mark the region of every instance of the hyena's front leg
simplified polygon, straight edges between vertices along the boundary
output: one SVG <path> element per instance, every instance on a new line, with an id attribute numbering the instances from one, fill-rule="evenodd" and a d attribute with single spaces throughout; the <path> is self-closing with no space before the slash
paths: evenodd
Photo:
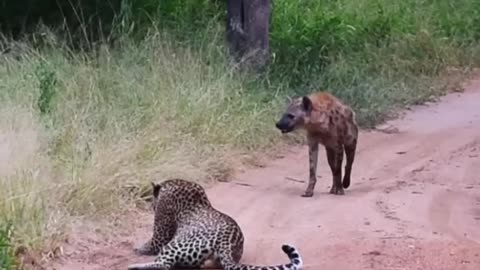
<path id="1" fill-rule="evenodd" d="M 344 190 L 342 186 L 342 174 L 343 152 L 343 146 L 336 146 L 334 147 L 326 147 L 327 157 L 329 165 L 331 169 L 332 175 L 332 186 L 330 190 L 330 194 L 344 195 Z"/>
<path id="2" fill-rule="evenodd" d="M 319 147 L 318 142 L 317 142 L 313 140 L 309 140 L 308 147 L 309 145 L 309 178 L 308 185 L 302 197 L 311 197 L 313 196 L 313 192 L 316 184 L 316 174 L 317 170 L 318 152 Z"/>

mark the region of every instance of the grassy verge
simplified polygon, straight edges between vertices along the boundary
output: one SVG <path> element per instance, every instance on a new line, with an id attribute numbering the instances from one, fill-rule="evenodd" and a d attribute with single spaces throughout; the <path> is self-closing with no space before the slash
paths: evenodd
<path id="1" fill-rule="evenodd" d="M 71 51 L 54 41 L 47 49 L 35 50 L 27 45 L 20 54 L 6 55 L 1 58 L 0 73 L 1 132 L 0 213 L 13 221 L 18 242 L 34 246 L 44 239 L 51 239 L 62 232 L 73 217 L 87 217 L 128 209 L 141 192 L 137 187 L 148 186 L 149 181 L 169 177 L 183 177 L 197 181 L 224 180 L 229 176 L 236 153 L 266 147 L 274 141 L 272 101 L 258 103 L 258 96 L 252 91 L 220 59 L 213 64 L 207 63 L 208 53 L 220 55 L 215 47 L 204 46 L 204 56 L 189 49 L 179 47 L 165 34 L 154 32 L 137 45 L 125 40 L 118 51 L 100 47 L 96 56 Z"/>
<path id="2" fill-rule="evenodd" d="M 292 1 L 276 1 L 272 46 L 276 56 L 269 72 L 264 78 L 255 80 L 247 75 L 238 75 L 228 64 L 224 57 L 222 27 L 214 24 L 191 42 L 196 46 L 185 46 L 185 39 L 180 43 L 163 31 L 153 29 L 139 43 L 124 37 L 115 48 L 100 47 L 93 53 L 72 52 L 50 32 L 42 34 L 45 46 L 38 50 L 29 44 L 17 44 L 20 52 L 13 51 L 0 57 L 0 216 L 12 221 L 16 243 L 36 247 L 60 238 L 74 219 L 105 215 L 131 208 L 151 180 L 169 177 L 184 177 L 192 180 L 203 181 L 227 179 L 241 154 L 269 149 L 282 138 L 272 125 L 281 110 L 286 95 L 327 88 L 353 106 L 363 126 L 370 126 L 384 119 L 393 108 L 424 101 L 443 92 L 459 80 L 451 80 L 448 68 L 455 67 L 460 74 L 478 64 L 480 50 L 468 29 L 453 24 L 459 17 L 439 24 L 436 11 L 451 8 L 431 5 L 413 13 L 414 2 L 407 1 L 400 5 L 389 1 L 335 1 L 336 5 L 315 6 L 291 7 Z M 386 13 L 367 12 L 374 3 L 384 7 Z M 460 32 L 446 32 L 447 24 Z M 288 25 L 299 31 L 288 32 Z"/>

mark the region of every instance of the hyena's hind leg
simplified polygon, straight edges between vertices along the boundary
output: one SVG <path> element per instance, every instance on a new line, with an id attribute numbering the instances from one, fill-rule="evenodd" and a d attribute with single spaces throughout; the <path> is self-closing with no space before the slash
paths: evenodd
<path id="1" fill-rule="evenodd" d="M 351 144 L 347 145 L 345 145 L 346 163 L 345 168 L 345 174 L 343 180 L 343 188 L 347 189 L 350 185 L 351 181 L 351 175 L 352 167 L 355 157 L 357 142 L 356 138 Z"/>
<path id="2" fill-rule="evenodd" d="M 326 147 L 327 158 L 333 177 L 332 186 L 329 193 L 339 195 L 344 195 L 344 191 L 342 185 L 342 174 L 343 152 L 343 146 L 339 145 L 334 147 Z"/>

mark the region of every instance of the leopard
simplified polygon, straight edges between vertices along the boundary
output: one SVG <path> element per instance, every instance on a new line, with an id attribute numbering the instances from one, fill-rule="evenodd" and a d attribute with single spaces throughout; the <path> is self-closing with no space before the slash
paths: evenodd
<path id="1" fill-rule="evenodd" d="M 134 248 L 134 252 L 139 255 L 156 256 L 153 262 L 133 264 L 128 266 L 128 270 L 153 269 L 169 270 L 175 268 L 189 269 L 196 268 L 204 268 L 209 261 L 214 266 L 228 270 L 301 270 L 303 266 L 303 260 L 297 248 L 286 244 L 282 245 L 282 249 L 291 262 L 274 266 L 260 266 L 248 265 L 240 263 L 244 248 L 244 236 L 238 223 L 230 216 L 213 207 L 203 187 L 198 183 L 179 178 L 173 178 L 156 183 L 152 182 L 152 207 L 154 214 L 153 236 L 140 247 Z"/>
<path id="2" fill-rule="evenodd" d="M 281 117 L 275 124 L 276 128 L 283 134 L 287 134 L 296 130 L 305 130 L 307 139 L 309 159 L 309 177 L 307 186 L 301 197 L 313 197 L 314 191 L 317 180 L 317 169 L 319 145 L 325 146 L 327 159 L 332 175 L 332 185 L 329 193 L 337 195 L 345 195 L 345 190 L 350 186 L 352 169 L 355 158 L 358 140 L 359 132 L 355 111 L 331 93 L 324 91 L 318 91 L 308 95 L 292 97 L 289 101 L 287 107 Z M 342 181 L 342 165 L 344 157 L 344 152 L 346 157 L 345 173 Z"/>

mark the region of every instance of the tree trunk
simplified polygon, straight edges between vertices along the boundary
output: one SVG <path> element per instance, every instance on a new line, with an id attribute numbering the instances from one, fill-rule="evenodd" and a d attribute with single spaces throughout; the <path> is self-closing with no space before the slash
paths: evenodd
<path id="1" fill-rule="evenodd" d="M 227 17 L 226 28 L 227 40 L 229 47 L 231 56 L 238 62 L 242 58 L 245 53 L 246 49 L 246 35 L 244 31 L 244 0 L 227 0 Z"/>
<path id="2" fill-rule="evenodd" d="M 271 7 L 270 0 L 227 0 L 227 21 L 226 25 L 227 39 L 229 44 L 230 52 L 234 59 L 238 62 L 243 62 L 255 68 L 261 68 L 267 63 L 269 54 L 269 25 L 271 13 Z"/>

